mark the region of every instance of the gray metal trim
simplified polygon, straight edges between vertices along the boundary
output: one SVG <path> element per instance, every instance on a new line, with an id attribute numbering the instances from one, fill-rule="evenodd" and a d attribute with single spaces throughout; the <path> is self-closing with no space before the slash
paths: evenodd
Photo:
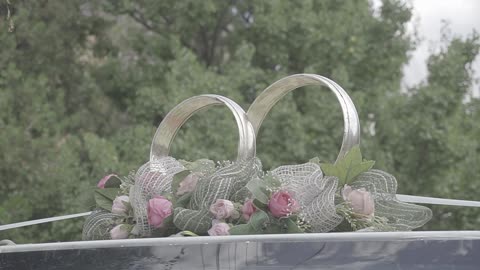
<path id="1" fill-rule="evenodd" d="M 35 251 L 58 250 L 86 249 L 109 248 L 122 247 L 120 248 L 133 247 L 181 245 L 193 245 L 244 242 L 315 242 L 371 241 L 412 241 L 435 240 L 476 240 L 480 239 L 480 231 L 417 231 L 413 232 L 354 232 L 332 233 L 292 234 L 258 235 L 226 236 L 181 237 L 152 238 L 138 239 L 112 240 L 90 241 L 61 242 L 55 243 L 27 244 L 21 244 L 13 246 L 0 246 L 0 253 L 31 252 Z"/>

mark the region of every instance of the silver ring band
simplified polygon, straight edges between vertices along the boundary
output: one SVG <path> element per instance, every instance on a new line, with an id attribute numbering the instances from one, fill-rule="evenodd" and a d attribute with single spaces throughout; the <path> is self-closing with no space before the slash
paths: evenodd
<path id="1" fill-rule="evenodd" d="M 230 99 L 219 95 L 198 95 L 185 100 L 172 109 L 161 122 L 156 132 L 151 146 L 150 161 L 156 160 L 169 155 L 171 144 L 181 126 L 192 116 L 199 111 L 205 108 L 215 105 L 223 105 L 229 108 L 235 118 L 238 127 L 239 137 L 238 153 L 237 160 L 244 160 L 254 158 L 256 153 L 255 133 L 252 125 L 243 109 L 236 103 Z"/>
<path id="2" fill-rule="evenodd" d="M 284 96 L 288 93 L 300 87 L 314 85 L 326 86 L 335 94 L 341 106 L 344 120 L 344 132 L 342 145 L 337 160 L 341 159 L 352 147 L 360 143 L 360 125 L 357 111 L 350 97 L 343 88 L 333 81 L 323 76 L 312 74 L 296 74 L 280 79 L 265 89 L 254 101 L 251 105 L 247 113 L 248 117 L 254 128 L 256 134 L 257 134 L 264 119 L 274 105 Z"/>

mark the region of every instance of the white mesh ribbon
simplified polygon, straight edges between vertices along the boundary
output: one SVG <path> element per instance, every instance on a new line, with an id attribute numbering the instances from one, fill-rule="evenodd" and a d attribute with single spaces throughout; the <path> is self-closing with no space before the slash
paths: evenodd
<path id="1" fill-rule="evenodd" d="M 261 163 L 257 158 L 244 161 L 238 161 L 230 163 L 226 163 L 219 167 L 213 174 L 207 175 L 199 179 L 197 186 L 192 195 L 188 208 L 178 207 L 174 210 L 174 225 L 181 230 L 186 230 L 194 232 L 198 234 L 205 234 L 211 226 L 212 222 L 212 218 L 209 212 L 209 207 L 218 199 L 236 200 L 234 198 L 244 197 L 246 189 L 245 186 L 251 179 L 259 176 L 261 172 Z"/>
<path id="2" fill-rule="evenodd" d="M 88 216 L 85 222 L 83 227 L 82 238 L 84 240 L 106 240 L 111 239 L 110 235 L 110 231 L 115 225 L 116 220 L 122 218 L 122 216 L 114 214 L 110 212 L 103 210 L 99 209 L 92 212 L 92 214 Z"/>
<path id="3" fill-rule="evenodd" d="M 311 232 L 327 232 L 332 230 L 341 223 L 342 217 L 337 214 L 334 200 L 338 181 L 336 177 L 324 176 L 320 168 L 317 164 L 309 162 L 304 164 L 296 165 L 289 165 L 278 167 L 272 171 L 272 176 L 276 177 L 282 184 L 282 188 L 292 192 L 295 198 L 301 207 L 301 211 L 300 216 L 311 226 Z"/>
<path id="4" fill-rule="evenodd" d="M 335 200 L 335 196 L 337 192 L 338 178 L 330 176 L 324 176 L 320 168 L 317 164 L 311 162 L 303 164 L 282 166 L 272 171 L 272 176 L 276 177 L 282 184 L 282 189 L 291 191 L 301 207 L 301 211 L 300 215 L 310 226 L 312 232 L 327 232 L 332 230 L 340 224 L 343 219 L 336 211 Z M 370 170 L 359 175 L 350 185 L 354 189 L 359 189 L 363 188 L 371 194 L 374 199 L 375 205 L 375 216 L 383 219 L 386 223 L 368 228 L 371 231 L 408 231 L 422 226 L 431 219 L 432 213 L 430 209 L 426 207 L 402 202 L 396 199 L 397 181 L 393 176 L 385 172 L 378 170 Z"/>
<path id="5" fill-rule="evenodd" d="M 151 161 L 141 166 L 135 174 L 133 186 L 131 186 L 129 194 L 130 203 L 132 207 L 136 224 L 136 230 L 140 236 L 150 236 L 153 229 L 148 222 L 147 207 L 148 201 L 156 195 L 165 195 L 171 191 L 171 183 L 174 175 L 179 172 L 185 169 L 181 163 L 172 157 L 164 157 L 160 159 Z M 95 210 L 87 219 L 84 225 L 83 232 L 83 240 L 90 240 L 110 239 L 109 230 L 113 228 L 116 220 L 120 220 L 126 217 L 103 210 Z"/>
<path id="6" fill-rule="evenodd" d="M 364 188 L 373 196 L 375 203 L 375 217 L 382 217 L 386 219 L 386 226 L 374 227 L 369 229 L 376 231 L 405 231 L 414 229 L 422 226 L 432 218 L 432 211 L 428 208 L 423 206 L 412 204 L 402 202 L 396 199 L 397 182 L 394 176 L 383 171 L 373 169 L 359 175 L 350 185 L 354 189 Z"/>
<path id="7" fill-rule="evenodd" d="M 150 236 L 153 229 L 148 222 L 148 218 L 147 207 L 148 201 L 157 195 L 164 195 L 171 192 L 171 184 L 174 175 L 185 169 L 183 165 L 173 157 L 164 157 L 157 160 L 150 161 L 139 168 L 135 176 L 135 182 L 130 191 L 130 195 L 129 195 L 135 218 L 137 227 L 141 236 Z"/>

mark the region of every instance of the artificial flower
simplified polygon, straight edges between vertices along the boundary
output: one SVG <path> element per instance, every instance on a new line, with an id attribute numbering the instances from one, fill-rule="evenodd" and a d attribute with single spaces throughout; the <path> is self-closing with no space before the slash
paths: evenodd
<path id="1" fill-rule="evenodd" d="M 213 203 L 210 207 L 210 211 L 214 216 L 216 219 L 221 220 L 231 217 L 234 211 L 234 205 L 231 201 L 222 199 L 217 199 L 214 204 Z"/>
<path id="2" fill-rule="evenodd" d="M 105 185 L 111 177 L 118 177 L 118 176 L 114 174 L 110 174 L 105 176 L 98 182 L 97 187 L 101 189 L 104 189 L 105 187 Z"/>
<path id="3" fill-rule="evenodd" d="M 299 204 L 292 196 L 288 191 L 282 190 L 273 193 L 268 203 L 268 207 L 272 215 L 277 218 L 284 217 L 288 216 L 297 212 L 300 210 Z"/>
<path id="4" fill-rule="evenodd" d="M 243 218 L 247 221 L 250 220 L 251 215 L 256 211 L 256 209 L 253 203 L 253 199 L 250 199 L 246 200 L 242 207 L 242 214 Z"/>
<path id="5" fill-rule="evenodd" d="M 172 204 L 169 200 L 162 196 L 155 196 L 155 197 L 149 200 L 148 203 L 147 207 L 148 219 L 148 223 L 155 228 L 159 228 L 162 226 L 163 222 L 166 218 L 172 214 Z"/>
<path id="6" fill-rule="evenodd" d="M 212 227 L 208 230 L 208 234 L 211 236 L 221 236 L 230 235 L 229 231 L 230 227 L 227 223 L 222 222 L 218 220 L 213 220 L 212 223 Z"/>
<path id="7" fill-rule="evenodd" d="M 375 208 L 375 203 L 372 197 L 370 192 L 366 191 L 366 189 L 362 188 L 354 190 L 351 186 L 345 185 L 342 191 L 342 195 L 343 199 L 347 202 L 352 209 L 354 213 L 361 217 L 373 218 L 374 214 Z"/>
<path id="8" fill-rule="evenodd" d="M 111 229 L 110 232 L 111 239 L 126 239 L 129 235 L 129 233 L 126 229 L 125 231 L 125 226 L 122 224 L 120 224 Z"/>
<path id="9" fill-rule="evenodd" d="M 125 195 L 121 195 L 123 196 L 119 196 L 114 199 L 111 212 L 115 214 L 124 215 L 128 213 L 128 209 L 126 205 L 124 204 L 129 202 L 129 197 Z"/>
<path id="10" fill-rule="evenodd" d="M 192 192 L 195 188 L 199 178 L 199 176 L 193 173 L 191 173 L 180 182 L 176 195 L 180 196 L 186 193 Z"/>

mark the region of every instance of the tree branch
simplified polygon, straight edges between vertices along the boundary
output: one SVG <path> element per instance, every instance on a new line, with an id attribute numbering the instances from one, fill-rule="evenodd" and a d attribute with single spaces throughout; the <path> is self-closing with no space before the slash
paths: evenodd
<path id="1" fill-rule="evenodd" d="M 209 51 L 209 59 L 207 59 L 207 66 L 209 66 L 213 63 L 215 54 L 215 50 L 217 45 L 218 37 L 223 28 L 223 21 L 227 14 L 230 9 L 230 5 L 227 5 L 222 11 L 220 15 L 217 20 L 214 30 L 212 40 L 211 47 L 210 45 L 208 49 Z"/>
<path id="2" fill-rule="evenodd" d="M 145 27 L 147 29 L 153 32 L 159 33 L 159 30 L 157 29 L 153 26 L 148 23 L 148 22 L 142 14 L 136 10 L 131 10 L 127 12 L 128 15 L 138 23 Z"/>

